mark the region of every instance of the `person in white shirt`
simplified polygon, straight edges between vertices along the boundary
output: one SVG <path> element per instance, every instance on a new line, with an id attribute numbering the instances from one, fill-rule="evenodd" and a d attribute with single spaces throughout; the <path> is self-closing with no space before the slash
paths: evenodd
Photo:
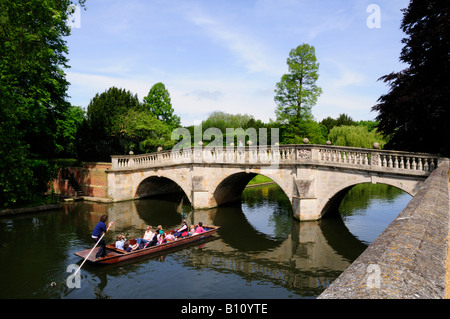
<path id="1" fill-rule="evenodd" d="M 119 235 L 116 237 L 116 241 L 115 246 L 116 248 L 124 250 L 124 244 L 126 240 L 126 239 L 124 235 Z"/>
<path id="2" fill-rule="evenodd" d="M 154 235 L 156 235 L 152 232 L 152 228 L 151 226 L 147 226 L 143 238 L 138 238 L 137 237 L 136 242 L 141 248 L 141 244 L 145 246 L 146 244 L 152 240 Z"/>

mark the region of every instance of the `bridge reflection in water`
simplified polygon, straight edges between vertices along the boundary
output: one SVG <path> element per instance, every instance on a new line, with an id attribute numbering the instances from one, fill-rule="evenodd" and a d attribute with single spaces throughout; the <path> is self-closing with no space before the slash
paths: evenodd
<path id="1" fill-rule="evenodd" d="M 182 219 L 186 219 L 189 224 L 201 222 L 214 225 L 221 226 L 218 239 L 207 243 L 203 249 L 186 249 L 181 253 L 177 253 L 177 257 L 185 266 L 212 270 L 219 273 L 236 275 L 248 281 L 263 281 L 292 290 L 301 295 L 313 297 L 319 294 L 364 251 L 367 246 L 351 234 L 340 218 L 327 218 L 319 221 L 299 222 L 292 218 L 292 210 L 288 199 L 277 185 L 245 191 L 242 204 L 220 207 L 208 210 L 190 211 L 189 207 L 183 205 L 181 198 L 176 201 L 149 199 L 110 204 L 107 205 L 109 218 L 116 223 L 112 234 L 128 233 L 130 238 L 141 236 L 146 224 L 156 226 L 160 224 L 166 229 L 178 227 Z"/>

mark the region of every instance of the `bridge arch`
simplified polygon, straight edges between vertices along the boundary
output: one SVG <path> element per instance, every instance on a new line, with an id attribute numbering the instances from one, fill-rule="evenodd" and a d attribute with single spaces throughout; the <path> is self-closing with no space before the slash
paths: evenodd
<path id="1" fill-rule="evenodd" d="M 136 183 L 136 187 L 134 193 L 134 198 L 136 199 L 150 197 L 155 196 L 159 196 L 179 194 L 184 194 L 191 202 L 191 194 L 179 183 L 170 177 L 159 174 L 150 174 L 143 177 Z"/>
<path id="2" fill-rule="evenodd" d="M 393 181 L 388 179 L 386 180 L 380 180 L 375 183 L 372 179 L 363 179 L 357 182 L 350 182 L 344 183 L 339 186 L 334 188 L 329 191 L 328 196 L 326 196 L 326 200 L 322 201 L 318 208 L 321 217 L 327 215 L 331 212 L 336 212 L 345 196 L 354 186 L 362 184 L 366 184 L 370 183 L 375 184 L 383 184 L 395 187 L 399 189 L 412 196 L 414 196 L 417 191 L 418 186 L 411 187 L 410 184 L 407 188 L 403 183 L 395 180 Z"/>
<path id="3" fill-rule="evenodd" d="M 225 178 L 219 179 L 214 187 L 213 186 L 214 191 L 213 195 L 214 199 L 218 206 L 220 206 L 229 203 L 240 201 L 242 193 L 248 184 L 255 176 L 260 175 L 270 178 L 275 183 L 283 190 L 287 197 L 289 197 L 289 193 L 287 192 L 284 184 L 275 176 L 266 173 L 259 170 L 250 170 L 244 171 L 240 170 L 227 175 Z"/>

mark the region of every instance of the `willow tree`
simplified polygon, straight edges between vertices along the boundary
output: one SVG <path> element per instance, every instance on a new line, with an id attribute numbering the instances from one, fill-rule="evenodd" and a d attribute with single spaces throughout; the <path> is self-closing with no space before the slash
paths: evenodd
<path id="1" fill-rule="evenodd" d="M 275 112 L 278 122 L 288 124 L 294 119 L 297 122 L 312 120 L 311 108 L 316 104 L 318 98 L 323 90 L 315 84 L 319 76 L 318 72 L 319 66 L 315 53 L 315 48 L 307 44 L 302 44 L 290 51 L 287 61 L 288 69 L 288 73 L 283 75 L 280 82 L 276 83 L 275 96 L 275 100 L 277 107 Z"/>

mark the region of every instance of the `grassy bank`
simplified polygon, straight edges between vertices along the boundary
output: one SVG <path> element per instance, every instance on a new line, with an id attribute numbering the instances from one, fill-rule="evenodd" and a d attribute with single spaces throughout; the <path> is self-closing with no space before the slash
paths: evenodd
<path id="1" fill-rule="evenodd" d="M 254 177 L 248 184 L 249 185 L 259 184 L 272 182 L 274 181 L 265 176 L 261 175 L 258 175 Z"/>

